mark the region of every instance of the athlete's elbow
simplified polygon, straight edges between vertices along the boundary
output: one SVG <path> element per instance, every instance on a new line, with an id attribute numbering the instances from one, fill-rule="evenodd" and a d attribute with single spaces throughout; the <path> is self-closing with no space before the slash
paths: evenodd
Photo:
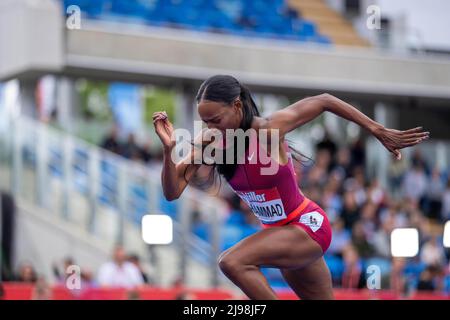
<path id="1" fill-rule="evenodd" d="M 330 109 L 332 106 L 336 98 L 332 95 L 328 93 L 323 93 L 314 97 L 317 103 L 323 111 L 330 111 Z"/>
<path id="2" fill-rule="evenodd" d="M 176 200 L 181 196 L 177 195 L 166 195 L 165 197 L 167 201 L 171 202 L 172 201 Z"/>
<path id="3" fill-rule="evenodd" d="M 180 193 L 176 193 L 172 192 L 164 191 L 164 195 L 167 201 L 173 201 L 179 199 L 180 195 L 181 195 Z"/>
<path id="4" fill-rule="evenodd" d="M 334 96 L 328 93 L 323 93 L 316 96 L 316 97 L 321 100 L 326 101 L 334 98 Z"/>
<path id="5" fill-rule="evenodd" d="M 176 200 L 180 197 L 181 193 L 181 192 L 175 188 L 170 187 L 170 186 L 165 184 L 163 179 L 162 187 L 164 196 L 167 201 L 172 201 Z"/>

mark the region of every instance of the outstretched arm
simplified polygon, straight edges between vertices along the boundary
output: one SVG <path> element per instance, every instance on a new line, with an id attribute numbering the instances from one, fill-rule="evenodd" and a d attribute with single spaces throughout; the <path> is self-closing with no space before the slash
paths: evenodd
<path id="1" fill-rule="evenodd" d="M 397 159 L 401 159 L 400 149 L 416 145 L 429 137 L 429 132 L 423 132 L 421 127 L 403 131 L 387 128 L 368 117 L 357 109 L 349 104 L 329 94 L 321 94 L 321 95 L 305 98 L 281 110 L 274 113 L 268 120 L 267 124 L 269 128 L 275 128 L 280 130 L 280 137 L 308 122 L 314 119 L 324 112 L 328 111 L 357 124 L 367 130 L 379 140 L 389 151 L 395 155 Z"/>

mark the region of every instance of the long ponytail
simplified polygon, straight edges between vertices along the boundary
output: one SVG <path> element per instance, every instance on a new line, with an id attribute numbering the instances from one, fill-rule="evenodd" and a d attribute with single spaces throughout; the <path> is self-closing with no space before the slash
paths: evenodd
<path id="1" fill-rule="evenodd" d="M 250 129 L 254 117 L 256 116 L 260 117 L 260 113 L 256 105 L 255 101 L 254 101 L 248 88 L 241 84 L 240 87 L 240 96 L 243 106 L 243 118 L 241 124 L 241 129 L 246 130 Z"/>

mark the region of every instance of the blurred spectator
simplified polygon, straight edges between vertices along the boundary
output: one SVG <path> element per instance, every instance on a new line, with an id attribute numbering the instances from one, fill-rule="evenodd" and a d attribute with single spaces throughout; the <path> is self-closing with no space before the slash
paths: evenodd
<path id="1" fill-rule="evenodd" d="M 430 168 L 428 164 L 425 160 L 421 151 L 420 148 L 414 148 L 413 150 L 413 154 L 411 158 L 412 164 L 417 164 L 417 165 L 422 167 L 427 175 L 429 175 L 431 172 Z"/>
<path id="2" fill-rule="evenodd" d="M 102 141 L 101 146 L 103 148 L 109 151 L 117 154 L 121 154 L 121 150 L 120 145 L 118 138 L 118 129 L 116 125 L 114 125 L 107 137 Z"/>
<path id="3" fill-rule="evenodd" d="M 334 221 L 337 217 L 341 211 L 343 206 L 341 197 L 339 193 L 340 191 L 340 181 L 341 183 L 340 177 L 337 173 L 333 171 L 330 175 L 329 180 L 325 187 L 323 192 L 321 204 L 324 208 L 327 213 L 330 222 Z"/>
<path id="4" fill-rule="evenodd" d="M 344 182 L 344 188 L 347 190 L 352 190 L 354 193 L 356 204 L 361 207 L 367 200 L 366 181 L 365 173 L 363 167 L 353 167 L 352 173 L 353 177 L 348 179 Z"/>
<path id="5" fill-rule="evenodd" d="M 447 185 L 442 197 L 442 217 L 444 221 L 450 220 L 450 176 L 447 181 Z"/>
<path id="6" fill-rule="evenodd" d="M 142 147 L 140 151 L 140 157 L 142 161 L 146 164 L 149 164 L 153 157 L 151 150 L 151 144 L 150 142 L 146 142 Z"/>
<path id="7" fill-rule="evenodd" d="M 383 223 L 381 223 L 381 227 L 375 232 L 372 238 L 372 243 L 375 250 L 375 255 L 382 258 L 391 258 L 390 241 L 390 235 L 393 229 L 394 223 L 395 223 L 393 218 L 389 219 L 385 219 Z"/>
<path id="8" fill-rule="evenodd" d="M 420 275 L 420 277 L 417 286 L 417 290 L 422 291 L 438 291 L 442 290 L 442 269 L 437 266 L 428 265 L 426 268 Z"/>
<path id="9" fill-rule="evenodd" d="M 371 243 L 368 240 L 366 233 L 364 229 L 364 225 L 362 221 L 357 221 L 354 225 L 352 229 L 352 241 L 354 248 L 357 252 L 360 257 L 363 258 L 368 258 L 373 256 L 375 252 L 375 250 Z"/>
<path id="10" fill-rule="evenodd" d="M 408 218 L 408 223 L 410 228 L 411 227 L 416 228 L 425 235 L 429 232 L 426 229 L 427 224 L 425 223 L 424 218 L 423 212 L 419 209 L 418 204 L 417 202 L 411 199 L 406 198 L 403 202 L 403 209 Z"/>
<path id="11" fill-rule="evenodd" d="M 318 144 L 317 142 L 316 149 L 317 153 L 324 150 L 328 151 L 328 155 L 329 154 L 331 158 L 334 158 L 337 150 L 337 146 L 335 142 L 331 139 L 329 132 L 326 129 L 325 131 L 324 137 Z"/>
<path id="12" fill-rule="evenodd" d="M 171 288 L 176 289 L 180 289 L 180 290 L 184 288 L 184 279 L 182 277 L 178 277 L 174 279 L 171 284 Z"/>
<path id="13" fill-rule="evenodd" d="M 319 150 L 316 155 L 316 160 L 314 165 L 309 172 L 307 176 L 308 185 L 324 186 L 327 181 L 327 177 L 330 164 L 331 160 L 330 154 L 328 150 L 324 149 L 325 150 Z"/>
<path id="14" fill-rule="evenodd" d="M 15 280 L 18 282 L 35 283 L 37 280 L 37 274 L 32 264 L 28 262 L 23 262 L 20 266 Z"/>
<path id="15" fill-rule="evenodd" d="M 362 139 L 361 137 L 360 137 L 353 143 L 350 149 L 351 157 L 351 168 L 359 167 L 363 167 L 365 164 L 365 157 L 366 159 L 365 152 L 365 144 Z"/>
<path id="16" fill-rule="evenodd" d="M 384 223 L 390 223 L 392 226 L 392 228 L 396 228 L 407 227 L 409 223 L 409 222 L 408 218 L 406 214 L 402 209 L 401 204 L 395 201 L 391 201 L 387 208 L 382 209 L 380 213 L 380 222 L 383 226 Z"/>
<path id="17" fill-rule="evenodd" d="M 68 275 L 67 276 L 67 271 L 70 266 L 75 264 L 73 258 L 69 257 L 66 257 L 63 261 L 63 266 L 62 270 L 60 270 L 58 265 L 55 262 L 52 267 L 53 274 L 58 281 L 61 282 L 65 282 L 66 279 Z"/>
<path id="18" fill-rule="evenodd" d="M 82 290 L 97 286 L 96 285 L 96 281 L 95 283 L 94 275 L 92 271 L 87 269 L 84 267 L 81 272 L 81 288 Z"/>
<path id="19" fill-rule="evenodd" d="M 51 300 L 52 298 L 52 294 L 51 289 L 44 277 L 39 277 L 37 280 L 32 292 L 32 300 Z"/>
<path id="20" fill-rule="evenodd" d="M 367 239 L 372 239 L 375 232 L 377 228 L 377 217 L 376 215 L 378 206 L 373 203 L 373 202 L 368 201 L 364 205 L 361 210 L 361 217 L 359 221 L 361 223 L 363 231 L 366 236 Z"/>
<path id="21" fill-rule="evenodd" d="M 406 262 L 404 258 L 398 257 L 394 257 L 392 260 L 391 276 L 390 285 L 392 291 L 397 295 L 404 295 L 406 291 L 406 280 L 404 274 L 405 266 Z"/>
<path id="22" fill-rule="evenodd" d="M 426 216 L 440 223 L 442 219 L 441 215 L 442 207 L 442 202 L 445 189 L 445 185 L 441 178 L 440 171 L 436 168 L 434 168 L 432 174 L 431 178 L 429 179 L 426 194 L 425 205 L 424 203 L 425 209 Z"/>
<path id="23" fill-rule="evenodd" d="M 420 257 L 423 262 L 428 266 L 436 266 L 441 267 L 445 265 L 446 258 L 444 249 L 441 242 L 437 236 L 434 236 L 426 242 L 422 247 Z"/>
<path id="24" fill-rule="evenodd" d="M 371 182 L 367 190 L 367 199 L 376 205 L 379 206 L 383 205 L 386 201 L 387 195 L 385 191 L 381 186 L 378 180 L 378 179 L 374 178 Z"/>
<path id="25" fill-rule="evenodd" d="M 153 284 L 154 282 L 154 280 L 145 272 L 143 267 L 140 261 L 140 257 L 136 254 L 130 254 L 128 257 L 128 261 L 135 265 L 138 269 L 140 272 L 142 276 L 142 278 L 145 284 Z"/>
<path id="26" fill-rule="evenodd" d="M 391 160 L 388 172 L 389 176 L 389 181 L 390 187 L 394 197 L 398 197 L 400 195 L 400 191 L 405 174 L 408 169 L 408 163 L 406 159 L 406 157 L 402 157 L 400 160 L 394 159 Z"/>
<path id="27" fill-rule="evenodd" d="M 93 286 L 95 286 L 95 283 L 93 275 L 91 271 L 85 268 L 82 268 L 75 264 L 74 258 L 69 257 L 65 257 L 62 264 L 62 269 L 60 269 L 59 265 L 55 263 L 52 267 L 53 274 L 59 283 L 66 286 L 68 280 L 70 276 L 74 275 L 75 270 L 70 269 L 71 266 L 75 266 L 80 268 L 80 282 L 81 280 L 80 287 L 80 292 Z M 76 291 L 72 291 L 73 293 Z"/>
<path id="28" fill-rule="evenodd" d="M 418 203 L 425 194 L 427 186 L 427 179 L 424 168 L 422 163 L 416 160 L 413 164 L 412 168 L 408 170 L 403 181 L 402 188 L 404 197 L 408 198 Z"/>
<path id="29" fill-rule="evenodd" d="M 344 228 L 344 223 L 342 218 L 337 218 L 332 225 L 333 233 L 332 240 L 330 246 L 328 250 L 329 253 L 342 258 L 344 249 L 350 244 L 351 240 L 351 236 L 349 231 Z"/>
<path id="30" fill-rule="evenodd" d="M 355 289 L 359 287 L 359 283 L 362 271 L 362 269 L 358 253 L 356 249 L 352 245 L 348 245 L 343 251 L 343 256 L 345 268 L 342 277 L 342 288 Z"/>
<path id="31" fill-rule="evenodd" d="M 128 136 L 126 143 L 122 146 L 122 156 L 131 160 L 132 160 L 136 161 L 141 159 L 141 150 L 139 146 L 137 144 L 135 140 L 135 135 L 131 132 Z"/>
<path id="32" fill-rule="evenodd" d="M 424 270 L 420 276 L 419 283 L 418 281 L 417 289 L 420 291 L 432 291 L 434 290 L 434 286 L 432 274 L 428 266 L 427 268 L 425 271 Z"/>
<path id="33" fill-rule="evenodd" d="M 338 175 L 339 179 L 339 180 L 343 181 L 346 177 L 350 176 L 351 169 L 350 167 L 351 161 L 350 154 L 350 150 L 345 147 L 338 150 L 337 157 L 336 165 L 333 169 L 333 173 L 334 172 Z"/>
<path id="34" fill-rule="evenodd" d="M 175 297 L 175 300 L 193 300 L 195 299 L 195 295 L 187 289 L 185 288 L 185 284 L 183 278 L 179 277 L 174 279 L 171 286 L 174 290 L 178 291 L 178 292 Z"/>
<path id="35" fill-rule="evenodd" d="M 344 194 L 344 200 L 343 209 L 341 213 L 341 216 L 344 222 L 345 228 L 349 230 L 353 228 L 354 223 L 359 219 L 359 211 L 356 202 L 354 193 L 350 191 L 349 191 Z"/>
<path id="36" fill-rule="evenodd" d="M 142 285 L 145 282 L 140 271 L 135 265 L 130 262 L 126 260 L 126 254 L 124 248 L 121 246 L 115 246 L 113 254 L 113 260 L 102 265 L 99 270 L 98 275 L 98 282 L 101 286 L 112 287 L 118 287 L 131 288 Z"/>

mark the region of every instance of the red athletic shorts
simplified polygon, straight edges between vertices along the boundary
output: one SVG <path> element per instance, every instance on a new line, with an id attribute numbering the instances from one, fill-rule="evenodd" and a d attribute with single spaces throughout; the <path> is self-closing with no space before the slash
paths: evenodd
<path id="1" fill-rule="evenodd" d="M 330 245 L 332 237 L 332 230 L 326 214 L 316 203 L 306 198 L 305 197 L 302 203 L 282 221 L 271 224 L 261 224 L 265 228 L 288 225 L 297 225 L 306 231 L 310 237 L 314 240 L 321 246 L 323 253 L 326 252 Z"/>

